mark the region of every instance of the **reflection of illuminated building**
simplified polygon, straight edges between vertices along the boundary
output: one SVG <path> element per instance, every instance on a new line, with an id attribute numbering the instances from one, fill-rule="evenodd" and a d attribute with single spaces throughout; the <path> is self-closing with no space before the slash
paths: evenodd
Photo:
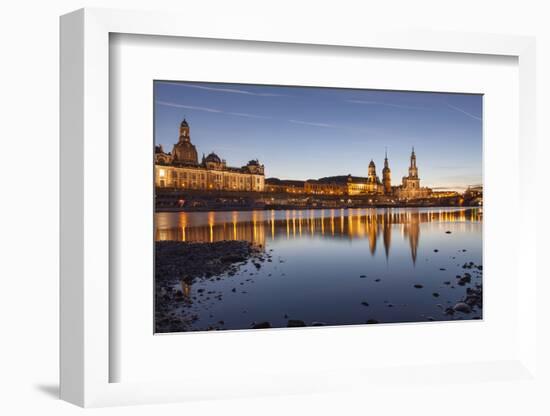
<path id="1" fill-rule="evenodd" d="M 178 142 L 174 144 L 172 152 L 166 154 L 160 145 L 155 147 L 155 186 L 161 188 L 168 188 L 203 190 L 248 191 L 264 191 L 264 167 L 256 160 L 249 161 L 247 165 L 239 168 L 227 166 L 225 161 L 213 152 L 207 156 L 203 156 L 201 163 L 199 163 L 196 149 L 190 139 L 190 127 L 185 119 L 180 126 L 180 132 Z"/>
<path id="2" fill-rule="evenodd" d="M 402 225 L 403 237 L 408 241 L 413 262 L 416 262 L 419 244 L 421 223 L 440 223 L 446 230 L 445 223 L 480 221 L 482 216 L 481 209 L 474 209 L 450 211 L 402 211 L 391 209 L 383 210 L 369 209 L 337 210 L 332 209 L 319 211 L 313 210 L 262 211 L 222 213 L 210 212 L 204 214 L 200 223 L 190 225 L 190 216 L 198 213 L 185 213 L 169 214 L 156 222 L 155 240 L 173 240 L 195 242 L 212 242 L 228 240 L 243 240 L 265 248 L 266 240 L 309 238 L 318 237 L 340 239 L 367 239 L 371 254 L 375 254 L 379 238 L 381 238 L 387 258 L 390 252 L 392 227 Z M 168 222 L 163 218 L 177 218 L 176 223 Z"/>
<path id="3" fill-rule="evenodd" d="M 386 260 L 389 256 L 389 252 L 391 244 L 391 236 L 392 234 L 390 218 L 392 218 L 387 216 L 389 215 L 384 215 L 383 222 L 383 240 L 385 252 Z"/>
<path id="4" fill-rule="evenodd" d="M 420 232 L 419 219 L 417 215 L 412 215 L 409 222 L 404 223 L 404 235 L 408 238 L 411 251 L 411 256 L 414 264 L 416 262 L 418 247 Z"/>

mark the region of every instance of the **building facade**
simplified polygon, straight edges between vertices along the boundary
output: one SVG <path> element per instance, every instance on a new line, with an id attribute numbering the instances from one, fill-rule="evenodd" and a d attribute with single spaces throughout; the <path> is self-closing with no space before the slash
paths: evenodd
<path id="1" fill-rule="evenodd" d="M 180 125 L 178 142 L 173 147 L 172 152 L 166 153 L 161 146 L 155 146 L 155 186 L 159 188 L 171 188 L 196 190 L 245 191 L 262 192 L 265 188 L 264 166 L 260 164 L 258 160 L 251 160 L 243 167 L 228 167 L 226 162 L 213 152 L 207 156 L 203 156 L 199 164 L 196 147 L 191 143 L 189 123 L 184 119 Z"/>
<path id="2" fill-rule="evenodd" d="M 377 175 L 375 162 L 371 160 L 368 166 L 366 178 L 351 175 L 325 177 L 318 179 L 309 179 L 304 182 L 283 180 L 276 178 L 270 178 L 266 187 L 266 191 L 271 192 L 301 193 L 314 195 L 355 196 L 383 196 L 402 200 L 419 199 L 429 197 L 432 193 L 431 188 L 421 187 L 414 147 L 410 159 L 410 165 L 408 171 L 408 175 L 402 178 L 402 185 L 392 186 L 391 177 L 391 171 L 386 151 L 384 162 L 384 167 L 382 171 L 382 179 Z"/>
<path id="3" fill-rule="evenodd" d="M 384 194 L 389 195 L 392 193 L 391 180 L 391 171 L 389 167 L 389 164 L 387 156 L 387 151 L 385 152 L 384 167 L 382 171 L 383 175 L 383 177 L 382 181 L 384 190 Z"/>
<path id="4" fill-rule="evenodd" d="M 353 196 L 362 195 L 385 195 L 385 190 L 384 185 L 380 180 L 376 172 L 376 166 L 372 159 L 368 166 L 368 177 L 359 177 L 350 175 L 344 176 L 338 176 L 326 177 L 315 180 L 311 179 L 306 181 L 304 187 L 305 194 L 328 195 L 349 195 Z M 391 180 L 387 177 L 389 189 L 391 193 Z"/>
<path id="5" fill-rule="evenodd" d="M 420 179 L 418 175 L 418 170 L 416 162 L 416 155 L 413 146 L 410 158 L 410 163 L 408 171 L 408 176 L 402 177 L 402 185 L 396 188 L 394 193 L 397 198 L 402 200 L 426 198 L 431 194 L 432 190 L 429 188 L 420 186 Z"/>
<path id="6" fill-rule="evenodd" d="M 265 181 L 265 191 L 269 192 L 278 193 L 282 193 L 301 194 L 305 193 L 305 181 L 295 180 L 283 180 L 276 178 L 267 178 Z"/>

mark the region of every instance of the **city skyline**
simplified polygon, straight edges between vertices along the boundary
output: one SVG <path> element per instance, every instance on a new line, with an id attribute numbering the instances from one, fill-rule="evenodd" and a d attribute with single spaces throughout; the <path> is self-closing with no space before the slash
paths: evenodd
<path id="1" fill-rule="evenodd" d="M 234 84 L 155 81 L 155 144 L 161 144 L 167 152 L 177 140 L 179 123 L 186 117 L 191 129 L 191 139 L 200 154 L 216 153 L 231 166 L 245 165 L 250 159 L 258 159 L 265 167 L 265 177 L 302 180 L 341 175 L 367 176 L 369 161 L 374 160 L 379 176 L 383 167 L 384 155 L 387 148 L 393 184 L 398 184 L 407 173 L 411 148 L 414 147 L 418 156 L 419 174 L 424 184 L 436 190 L 445 189 L 463 190 L 469 185 L 481 184 L 482 180 L 482 95 L 345 89 L 300 87 L 287 87 Z"/>

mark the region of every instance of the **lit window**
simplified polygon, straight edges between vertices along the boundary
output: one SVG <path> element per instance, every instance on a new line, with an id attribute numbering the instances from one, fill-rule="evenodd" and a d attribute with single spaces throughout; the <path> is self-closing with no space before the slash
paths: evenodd
<path id="1" fill-rule="evenodd" d="M 159 172 L 159 176 L 161 177 L 165 177 L 165 171 L 164 169 L 160 169 Z"/>

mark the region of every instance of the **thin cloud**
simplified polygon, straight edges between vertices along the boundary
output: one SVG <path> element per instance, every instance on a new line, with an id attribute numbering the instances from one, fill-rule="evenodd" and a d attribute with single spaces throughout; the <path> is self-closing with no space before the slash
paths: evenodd
<path id="1" fill-rule="evenodd" d="M 330 124 L 324 123 L 312 122 L 297 120 L 287 120 L 291 123 L 310 126 L 326 128 L 338 128 L 337 126 Z"/>
<path id="2" fill-rule="evenodd" d="M 182 104 L 170 102 L 162 101 L 156 101 L 155 103 L 159 105 L 176 108 L 181 108 L 186 109 L 206 112 L 223 114 L 241 117 L 253 118 L 258 119 L 269 119 L 272 117 L 265 116 L 246 113 L 236 112 L 232 112 L 224 111 L 219 109 Z"/>
<path id="3" fill-rule="evenodd" d="M 176 108 L 181 108 L 194 110 L 207 112 L 214 113 L 222 113 L 222 111 L 220 110 L 206 107 L 202 107 L 189 105 L 179 104 L 170 102 L 160 101 L 156 101 L 156 104 Z"/>
<path id="4" fill-rule="evenodd" d="M 225 112 L 225 114 L 227 114 L 237 116 L 252 118 L 259 119 L 270 119 L 273 118 L 268 116 L 256 115 L 247 113 L 231 112 Z"/>
<path id="5" fill-rule="evenodd" d="M 346 100 L 346 102 L 357 104 L 368 105 L 379 105 L 397 108 L 408 109 L 420 110 L 424 110 L 428 109 L 426 107 L 397 104 L 381 102 L 379 101 L 366 100 L 348 99 L 350 100 Z"/>
<path id="6" fill-rule="evenodd" d="M 473 119 L 480 121 L 482 121 L 482 118 L 468 112 L 460 108 L 454 106 L 450 104 L 447 104 L 447 106 L 451 109 L 459 112 Z"/>
<path id="7" fill-rule="evenodd" d="M 187 88 L 192 88 L 210 91 L 238 94 L 263 97 L 278 97 L 285 96 L 284 94 L 270 93 L 258 93 L 240 89 L 227 88 L 211 87 L 181 83 L 171 82 L 162 82 L 162 84 L 167 85 L 172 85 Z"/>

